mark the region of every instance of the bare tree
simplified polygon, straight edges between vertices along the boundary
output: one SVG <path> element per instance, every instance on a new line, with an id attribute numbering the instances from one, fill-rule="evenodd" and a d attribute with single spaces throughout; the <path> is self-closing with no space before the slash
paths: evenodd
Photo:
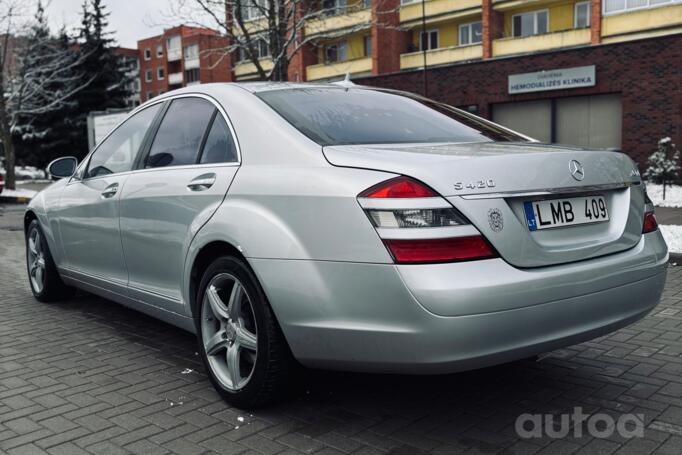
<path id="1" fill-rule="evenodd" d="M 171 17 L 190 25 L 218 29 L 227 39 L 228 43 L 226 47 L 209 51 L 226 55 L 231 54 L 241 61 L 247 61 L 253 64 L 260 79 L 282 81 L 288 79 L 288 70 L 290 62 L 304 47 L 370 29 L 374 26 L 389 27 L 388 22 L 384 23 L 381 18 L 374 17 L 366 23 L 357 24 L 338 30 L 330 30 L 325 25 L 325 19 L 335 15 L 342 14 L 370 7 L 370 0 L 175 0 L 171 5 Z M 373 0 L 375 4 L 383 0 Z M 267 66 L 262 63 L 268 61 Z"/>
<path id="2" fill-rule="evenodd" d="M 33 120 L 38 116 L 57 111 L 67 106 L 74 94 L 86 86 L 90 81 L 83 81 L 77 70 L 84 56 L 73 52 L 67 47 L 62 46 L 58 40 L 49 34 L 41 2 L 37 2 L 37 13 L 27 35 L 18 37 L 14 32 L 27 3 L 22 0 L 15 1 L 5 0 L 5 11 L 10 11 L 0 18 L 0 22 L 5 30 L 5 44 L 2 49 L 0 80 L 0 91 L 3 95 L 0 99 L 0 134 L 5 152 L 6 185 L 8 189 L 15 189 L 15 154 L 13 138 L 15 134 L 31 135 L 39 137 L 43 133 L 32 127 Z M 13 63 L 14 68 L 8 69 L 11 60 L 9 45 L 10 40 L 19 40 L 21 44 Z"/>

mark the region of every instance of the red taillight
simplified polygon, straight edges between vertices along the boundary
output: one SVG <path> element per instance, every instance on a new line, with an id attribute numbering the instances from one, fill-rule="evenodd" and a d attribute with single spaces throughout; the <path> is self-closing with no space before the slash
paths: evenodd
<path id="1" fill-rule="evenodd" d="M 384 239 L 383 241 L 393 256 L 396 263 L 405 264 L 431 263 L 461 261 L 493 258 L 497 256 L 497 252 L 478 234 L 477 236 L 457 237 L 452 238 L 412 240 Z"/>
<path id="2" fill-rule="evenodd" d="M 658 229 L 658 225 L 657 220 L 653 211 L 645 212 L 644 218 L 643 227 L 642 233 L 647 233 L 655 231 Z"/>
<path id="3" fill-rule="evenodd" d="M 401 176 L 385 181 L 370 188 L 360 193 L 358 197 L 365 198 L 411 198 L 434 197 L 438 196 L 435 192 L 426 186 L 418 182 L 407 177 Z"/>

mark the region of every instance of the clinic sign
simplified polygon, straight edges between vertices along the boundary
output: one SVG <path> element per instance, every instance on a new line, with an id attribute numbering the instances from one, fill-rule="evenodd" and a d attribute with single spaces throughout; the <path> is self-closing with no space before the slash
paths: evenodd
<path id="1" fill-rule="evenodd" d="M 583 87 L 590 87 L 596 85 L 596 66 L 586 66 L 551 70 L 513 75 L 509 75 L 508 80 L 508 88 L 509 94 L 516 94 L 554 90 L 569 89 Z"/>

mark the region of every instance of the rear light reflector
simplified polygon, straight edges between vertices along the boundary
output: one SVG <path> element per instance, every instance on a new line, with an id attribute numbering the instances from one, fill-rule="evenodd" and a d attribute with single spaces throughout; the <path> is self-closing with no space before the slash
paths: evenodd
<path id="1" fill-rule="evenodd" d="M 357 196 L 361 198 L 410 198 L 439 197 L 436 193 L 425 185 L 407 177 L 401 176 L 380 183 L 364 191 Z"/>
<path id="2" fill-rule="evenodd" d="M 496 258 L 497 254 L 481 235 L 472 236 L 434 239 L 416 239 L 412 240 L 384 239 L 383 242 L 391 253 L 396 263 L 401 264 L 409 264 L 449 262 Z"/>
<path id="3" fill-rule="evenodd" d="M 648 233 L 658 230 L 658 225 L 657 220 L 653 211 L 645 212 L 644 218 L 643 227 L 642 233 Z"/>

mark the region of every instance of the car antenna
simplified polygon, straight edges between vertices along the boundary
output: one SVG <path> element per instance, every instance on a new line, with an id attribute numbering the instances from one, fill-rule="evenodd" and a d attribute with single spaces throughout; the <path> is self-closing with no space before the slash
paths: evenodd
<path id="1" fill-rule="evenodd" d="M 356 85 L 352 82 L 351 77 L 349 72 L 347 72 L 343 80 L 334 82 L 332 84 L 341 86 L 346 87 L 352 87 Z"/>

